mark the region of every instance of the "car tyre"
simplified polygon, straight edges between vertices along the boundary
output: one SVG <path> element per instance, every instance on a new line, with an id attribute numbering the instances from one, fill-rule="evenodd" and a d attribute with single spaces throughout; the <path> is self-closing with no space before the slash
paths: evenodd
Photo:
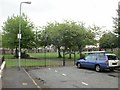
<path id="1" fill-rule="evenodd" d="M 101 71 L 100 66 L 101 65 L 96 65 L 95 68 L 96 72 L 100 72 Z"/>
<path id="2" fill-rule="evenodd" d="M 81 68 L 81 63 L 77 63 L 77 68 Z"/>

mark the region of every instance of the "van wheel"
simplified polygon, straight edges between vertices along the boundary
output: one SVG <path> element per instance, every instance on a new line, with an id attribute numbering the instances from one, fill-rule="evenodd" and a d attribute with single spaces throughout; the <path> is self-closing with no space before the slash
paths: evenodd
<path id="1" fill-rule="evenodd" d="M 101 68 L 100 70 L 100 65 L 96 65 L 95 68 L 96 72 L 100 72 Z"/>
<path id="2" fill-rule="evenodd" d="M 77 68 L 81 68 L 81 64 L 79 63 L 77 63 Z"/>

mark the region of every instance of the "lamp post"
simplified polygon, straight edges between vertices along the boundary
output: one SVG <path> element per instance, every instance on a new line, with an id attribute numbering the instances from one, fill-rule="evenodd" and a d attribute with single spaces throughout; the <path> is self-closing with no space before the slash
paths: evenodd
<path id="1" fill-rule="evenodd" d="M 19 30 L 18 37 L 19 41 L 19 45 L 18 49 L 19 47 L 18 52 L 18 61 L 19 59 L 18 64 L 19 64 L 18 67 L 19 65 L 19 69 L 20 71 L 20 66 L 21 66 L 20 62 L 21 56 L 21 44 L 20 46 L 21 42 L 21 11 L 22 5 L 23 3 L 27 4 L 31 4 L 31 2 L 21 2 L 20 4 L 20 8 L 19 19 L 20 17 L 19 24 Z"/>
<path id="2" fill-rule="evenodd" d="M 46 66 L 46 52 L 47 40 L 47 35 L 45 30 L 45 40 L 44 51 L 45 63 L 45 68 Z"/>

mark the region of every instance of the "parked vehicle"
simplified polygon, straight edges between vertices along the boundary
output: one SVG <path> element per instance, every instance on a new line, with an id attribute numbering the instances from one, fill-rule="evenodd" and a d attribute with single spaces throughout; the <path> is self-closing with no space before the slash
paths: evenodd
<path id="1" fill-rule="evenodd" d="M 90 52 L 86 52 L 88 55 L 83 59 L 77 60 L 76 62 L 76 66 L 79 68 L 83 67 L 88 68 L 94 69 L 98 72 L 102 70 L 108 69 L 112 71 L 116 68 L 119 68 L 120 66 L 120 60 L 119 59 L 115 54 L 105 53 L 105 51 L 92 51 Z"/>

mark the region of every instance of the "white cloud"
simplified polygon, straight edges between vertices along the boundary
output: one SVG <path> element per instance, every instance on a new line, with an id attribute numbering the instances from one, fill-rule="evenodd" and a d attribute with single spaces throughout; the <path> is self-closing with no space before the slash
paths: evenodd
<path id="1" fill-rule="evenodd" d="M 112 29 L 113 23 L 113 19 L 111 18 L 116 16 L 116 11 L 118 3 L 118 0 L 31 0 L 32 4 L 30 5 L 22 5 L 22 11 L 26 13 L 31 20 L 32 21 L 38 26 L 38 25 L 41 26 L 46 24 L 46 22 L 60 21 L 58 22 L 60 22 L 65 19 L 71 19 L 77 21 L 82 21 L 89 25 L 95 24 L 101 26 L 106 26 L 107 29 Z M 0 21 L 0 25 L 2 25 L 2 22 L 6 20 L 8 16 L 12 16 L 13 14 L 18 15 L 19 13 L 19 5 L 22 0 L 1 0 L 0 3 L 0 9 L 3 9 L 1 10 L 0 10 L 2 14 L 0 14 L 1 19 L 2 18 Z M 24 0 L 26 1 L 28 0 Z"/>

